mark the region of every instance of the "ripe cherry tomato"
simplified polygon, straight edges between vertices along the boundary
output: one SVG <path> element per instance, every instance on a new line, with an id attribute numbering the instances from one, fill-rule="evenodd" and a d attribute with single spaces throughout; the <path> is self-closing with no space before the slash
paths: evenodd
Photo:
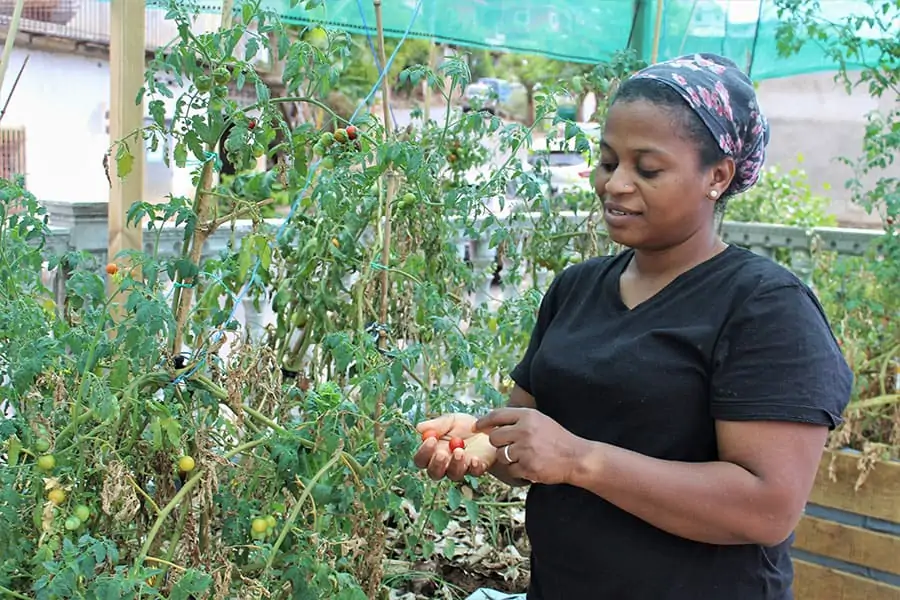
<path id="1" fill-rule="evenodd" d="M 255 129 L 256 125 L 257 124 L 255 119 L 250 119 L 248 122 L 248 129 L 251 130 Z"/>
<path id="2" fill-rule="evenodd" d="M 437 439 L 439 437 L 437 432 L 433 430 L 427 430 L 422 434 L 422 438 L 423 442 L 429 439 L 433 438 Z"/>
<path id="3" fill-rule="evenodd" d="M 449 445 L 451 452 L 455 451 L 458 448 L 465 449 L 465 441 L 460 438 L 455 437 L 450 439 Z"/>
<path id="4" fill-rule="evenodd" d="M 118 271 L 118 266 L 114 263 L 110 263 L 106 266 L 106 270 L 107 274 L 111 275 L 115 275 Z"/>
<path id="5" fill-rule="evenodd" d="M 357 129 L 354 125 L 349 125 L 346 129 L 346 133 L 349 140 L 355 140 L 357 136 Z"/>

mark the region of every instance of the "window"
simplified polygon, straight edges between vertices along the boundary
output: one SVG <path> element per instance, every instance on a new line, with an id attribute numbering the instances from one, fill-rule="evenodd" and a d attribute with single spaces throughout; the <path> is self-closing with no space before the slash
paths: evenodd
<path id="1" fill-rule="evenodd" d="M 25 137 L 25 129 L 22 127 L 0 127 L 0 178 L 8 179 L 12 179 L 17 175 L 26 176 Z"/>

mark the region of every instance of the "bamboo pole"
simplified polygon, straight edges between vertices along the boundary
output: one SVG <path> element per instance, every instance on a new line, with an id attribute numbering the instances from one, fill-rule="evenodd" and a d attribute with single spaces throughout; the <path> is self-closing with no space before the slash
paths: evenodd
<path id="1" fill-rule="evenodd" d="M 422 83 L 423 87 L 423 112 L 424 122 L 427 123 L 430 119 L 430 112 L 433 96 L 431 85 L 429 83 L 428 78 L 425 78 Z M 437 45 L 436 41 L 432 38 L 429 43 L 428 66 L 432 70 L 435 68 Z"/>
<path id="2" fill-rule="evenodd" d="M 135 100 L 143 83 L 145 64 L 145 3 L 131 0 L 110 0 L 110 102 L 109 127 L 110 145 L 132 134 L 143 126 L 143 104 L 136 104 Z M 110 260 L 124 250 L 139 250 L 142 246 L 142 230 L 140 225 L 130 227 L 127 223 L 127 214 L 131 204 L 143 200 L 145 169 L 145 152 L 143 138 L 139 135 L 128 144 L 134 160 L 131 171 L 126 178 L 120 178 L 116 172 L 116 162 L 114 153 L 109 158 L 110 190 L 108 204 L 108 255 Z M 111 290 L 117 285 L 110 279 L 107 287 Z"/>
<path id="3" fill-rule="evenodd" d="M 657 0 L 657 6 L 651 55 L 651 65 L 658 61 L 659 48 L 664 10 L 664 0 Z"/>
<path id="4" fill-rule="evenodd" d="M 213 198 L 209 194 L 215 179 L 214 164 L 212 160 L 207 160 L 201 170 L 195 195 L 194 208 L 198 224 L 195 228 L 192 237 L 186 233 L 182 248 L 182 254 L 186 254 L 192 264 L 199 266 L 204 243 L 213 232 L 212 223 Z M 176 280 L 177 286 L 173 295 L 173 310 L 175 317 L 175 329 L 172 344 L 172 356 L 181 355 L 185 329 L 194 297 L 194 279 L 184 280 Z M 232 28 L 234 0 L 223 0 L 219 32 Z M 204 149 L 209 153 L 215 152 L 218 147 L 214 144 L 207 144 Z"/>
<path id="5" fill-rule="evenodd" d="M 2 88 L 12 52 L 18 32 L 22 14 L 24 7 L 25 0 L 18 0 L 14 8 L 7 34 L 3 50 L 2 59 L 0 59 L 0 90 Z"/>
<path id="6" fill-rule="evenodd" d="M 392 227 L 392 205 L 396 191 L 397 179 L 390 166 L 384 176 L 386 180 L 386 186 L 382 211 L 382 240 L 380 293 L 379 320 L 382 325 L 387 322 L 388 314 L 390 278 L 389 273 Z M 373 0 L 375 12 L 378 49 L 382 69 L 386 72 L 389 67 L 385 50 L 382 8 L 382 0 Z M 390 116 L 390 88 L 386 75 L 382 83 L 382 98 L 385 134 L 385 142 L 390 138 L 392 131 Z M 382 457 L 384 453 L 384 432 L 381 426 L 380 421 L 384 398 L 382 394 L 376 403 L 374 419 L 376 443 Z M 379 346 L 383 348 L 386 341 L 385 333 L 381 333 L 379 339 Z"/>

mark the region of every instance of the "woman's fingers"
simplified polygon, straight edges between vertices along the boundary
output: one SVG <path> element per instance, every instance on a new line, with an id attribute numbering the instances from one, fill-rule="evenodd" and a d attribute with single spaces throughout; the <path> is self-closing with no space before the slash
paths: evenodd
<path id="1" fill-rule="evenodd" d="M 427 431 L 435 431 L 439 437 L 447 435 L 452 429 L 455 423 L 455 415 L 450 414 L 437 417 L 436 418 L 421 422 L 416 425 L 416 429 L 420 434 L 424 434 Z"/>
<path id="2" fill-rule="evenodd" d="M 438 440 L 430 438 L 422 443 L 414 456 L 414 463 L 417 468 L 424 469 L 429 465 L 438 446 Z"/>
<path id="3" fill-rule="evenodd" d="M 453 451 L 451 460 L 448 467 L 446 476 L 453 481 L 461 481 L 467 473 L 470 461 L 464 450 L 459 448 Z"/>
<path id="4" fill-rule="evenodd" d="M 501 448 L 515 442 L 517 437 L 517 430 L 512 426 L 503 426 L 491 430 L 489 436 L 490 444 L 496 448 Z"/>
<path id="5" fill-rule="evenodd" d="M 438 449 L 433 454 L 427 466 L 427 472 L 430 478 L 436 481 L 444 477 L 451 462 L 451 454 L 442 449 Z"/>
<path id="6" fill-rule="evenodd" d="M 472 458 L 471 463 L 469 469 L 470 474 L 476 477 L 480 477 L 484 475 L 487 471 L 487 467 L 484 462 L 477 458 Z"/>

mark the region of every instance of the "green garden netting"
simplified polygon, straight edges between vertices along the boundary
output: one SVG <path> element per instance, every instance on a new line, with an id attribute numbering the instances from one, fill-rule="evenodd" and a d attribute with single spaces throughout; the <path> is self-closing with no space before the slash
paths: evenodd
<path id="1" fill-rule="evenodd" d="M 429 39 L 461 46 L 537 54 L 561 60 L 577 62 L 600 62 L 629 46 L 638 50 L 646 60 L 650 60 L 657 0 L 382 0 L 385 36 Z M 800 52 L 787 59 L 779 56 L 775 37 L 779 22 L 776 0 L 665 0 L 658 54 L 659 60 L 694 52 L 712 52 L 727 56 L 746 69 L 752 78 L 758 80 L 836 69 L 836 65 L 817 43 L 806 44 Z M 291 0 L 262 0 L 262 6 L 278 13 L 287 22 L 302 25 L 320 23 L 358 33 L 374 34 L 375 18 L 372 0 L 325 0 L 324 6 L 308 11 L 291 5 Z M 863 0 L 822 0 L 820 15 L 825 21 L 841 22 L 849 15 L 871 14 L 872 8 Z M 221 11 L 222 0 L 184 0 L 202 11 Z M 900 19 L 893 31 L 873 32 L 868 35 L 898 35 Z M 147 0 L 149 7 L 161 0 Z M 236 0 L 236 9 L 240 8 L 243 0 Z M 848 64 L 851 69 L 861 65 Z"/>

